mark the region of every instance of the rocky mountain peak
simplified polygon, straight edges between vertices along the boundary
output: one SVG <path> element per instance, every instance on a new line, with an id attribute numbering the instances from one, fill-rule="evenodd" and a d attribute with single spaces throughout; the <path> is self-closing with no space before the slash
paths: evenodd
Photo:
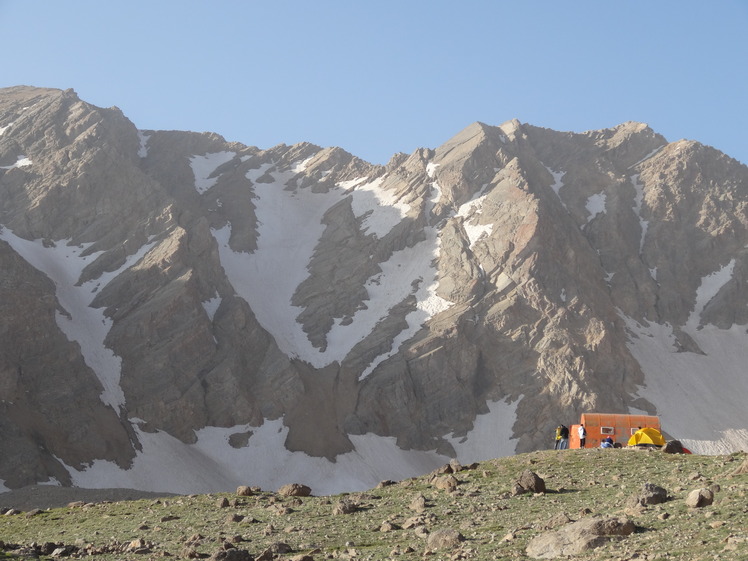
<path id="1" fill-rule="evenodd" d="M 425 471 L 451 457 L 472 460 L 547 447 L 554 427 L 587 411 L 647 412 L 684 431 L 694 450 L 735 429 L 736 422 L 705 393 L 690 422 L 676 405 L 709 382 L 738 393 L 748 314 L 748 168 L 711 148 L 689 141 L 669 143 L 645 124 L 631 122 L 600 131 L 561 132 L 512 121 L 496 126 L 474 122 L 442 145 L 393 156 L 386 166 L 372 165 L 343 150 L 302 143 L 264 149 L 231 142 L 214 133 L 139 130 L 118 110 L 93 107 L 69 92 L 21 87 L 0 90 L 0 414 L 0 433 L 16 452 L 0 457 L 0 478 L 8 488 L 50 479 L 69 485 L 104 477 L 111 486 L 181 485 L 213 489 L 246 482 L 241 466 L 253 465 L 259 485 L 272 485 L 281 472 L 313 470 L 323 483 L 339 479 L 355 486 Z M 153 464 L 180 476 L 154 480 Z"/>

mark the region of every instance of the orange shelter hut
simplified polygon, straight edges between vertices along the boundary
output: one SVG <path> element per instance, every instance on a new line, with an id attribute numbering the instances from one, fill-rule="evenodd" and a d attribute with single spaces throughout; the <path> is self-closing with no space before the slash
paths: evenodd
<path id="1" fill-rule="evenodd" d="M 578 430 L 579 424 L 584 424 L 587 434 L 585 448 L 598 448 L 603 439 L 610 436 L 614 442 L 626 446 L 631 436 L 641 428 L 654 428 L 660 431 L 661 429 L 659 417 L 646 415 L 611 414 L 599 413 L 586 413 L 581 415 L 580 423 L 571 425 L 569 439 L 569 449 L 580 449 Z"/>

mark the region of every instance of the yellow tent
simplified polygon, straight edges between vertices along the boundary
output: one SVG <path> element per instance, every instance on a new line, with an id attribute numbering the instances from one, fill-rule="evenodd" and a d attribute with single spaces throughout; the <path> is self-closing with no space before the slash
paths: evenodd
<path id="1" fill-rule="evenodd" d="M 663 436 L 657 429 L 646 427 L 638 430 L 631 436 L 628 442 L 628 446 L 645 445 L 665 446 L 666 442 Z"/>

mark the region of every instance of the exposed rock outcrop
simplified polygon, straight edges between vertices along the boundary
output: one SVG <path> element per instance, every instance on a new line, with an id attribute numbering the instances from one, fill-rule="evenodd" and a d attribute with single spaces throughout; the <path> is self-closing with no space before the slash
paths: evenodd
<path id="1" fill-rule="evenodd" d="M 0 455 L 0 479 L 11 488 L 51 479 L 70 485 L 70 467 L 79 471 L 101 459 L 126 469 L 141 449 L 144 434 L 165 433 L 183 443 L 195 443 L 205 427 L 234 428 L 226 444 L 236 451 L 253 445 L 256 427 L 283 418 L 286 449 L 332 460 L 356 448 L 351 437 L 368 434 L 395 438 L 399 448 L 455 455 L 455 447 L 492 403 L 513 404 L 515 421 L 507 428 L 518 452 L 546 447 L 559 418 L 573 419 L 585 411 L 657 410 L 642 392 L 644 373 L 629 347 L 630 323 L 669 325 L 679 352 L 704 353 L 691 333 L 708 324 L 724 329 L 748 323 L 748 168 L 715 150 L 691 141 L 670 143 L 640 122 L 579 134 L 554 131 L 512 121 L 496 127 L 476 122 L 440 147 L 396 155 L 387 166 L 373 166 L 338 148 L 322 148 L 306 143 L 262 149 L 229 142 L 216 134 L 138 130 L 118 109 L 95 108 L 70 91 L 17 87 L 0 90 L 0 436 L 11 452 Z M 720 271 L 730 276 L 700 308 L 704 279 Z"/>

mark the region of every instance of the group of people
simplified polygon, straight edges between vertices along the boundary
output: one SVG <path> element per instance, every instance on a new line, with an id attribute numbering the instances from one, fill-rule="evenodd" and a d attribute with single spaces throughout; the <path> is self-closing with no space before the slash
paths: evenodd
<path id="1" fill-rule="evenodd" d="M 555 450 L 568 449 L 569 437 L 569 428 L 562 424 L 556 428 L 555 439 Z M 577 429 L 579 438 L 580 448 L 585 448 L 586 440 L 587 433 L 584 425 L 579 425 Z M 613 439 L 608 435 L 600 444 L 600 448 L 611 448 L 615 447 Z"/>

